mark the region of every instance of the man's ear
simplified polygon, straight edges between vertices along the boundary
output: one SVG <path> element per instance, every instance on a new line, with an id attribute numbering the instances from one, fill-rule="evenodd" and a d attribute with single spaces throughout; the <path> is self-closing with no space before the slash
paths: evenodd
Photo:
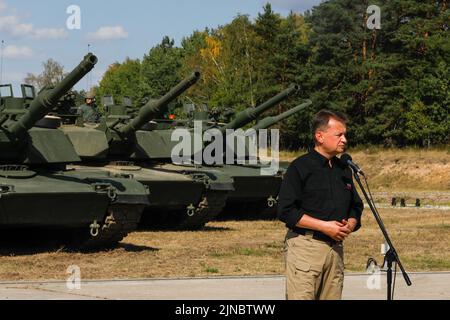
<path id="1" fill-rule="evenodd" d="M 321 144 L 323 143 L 323 135 L 322 131 L 318 130 L 315 133 L 315 137 L 316 143 Z"/>

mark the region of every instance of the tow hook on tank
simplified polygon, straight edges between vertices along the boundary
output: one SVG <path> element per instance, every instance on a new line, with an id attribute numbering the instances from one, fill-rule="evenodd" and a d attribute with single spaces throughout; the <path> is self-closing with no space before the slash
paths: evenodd
<path id="1" fill-rule="evenodd" d="M 117 198 L 117 193 L 115 188 L 114 187 L 110 187 L 109 189 L 108 187 L 108 191 L 107 194 L 111 201 L 112 202 L 114 202 Z"/>
<path id="2" fill-rule="evenodd" d="M 91 236 L 96 237 L 98 236 L 99 232 L 100 225 L 98 224 L 96 220 L 94 220 L 92 224 L 88 227 L 90 228 L 90 232 Z"/>
<path id="3" fill-rule="evenodd" d="M 267 199 L 267 203 L 268 207 L 272 208 L 277 202 L 277 199 L 276 199 L 271 196 Z"/>
<path id="4" fill-rule="evenodd" d="M 206 174 L 200 173 L 195 173 L 191 175 L 194 180 L 201 182 L 203 182 L 206 187 L 209 187 L 210 185 L 210 179 Z"/>
<path id="5" fill-rule="evenodd" d="M 195 208 L 193 204 L 190 204 L 187 208 L 187 214 L 190 218 L 191 217 L 195 214 Z"/>
<path id="6" fill-rule="evenodd" d="M 106 192 L 107 195 L 109 199 L 113 202 L 117 199 L 117 192 L 116 190 L 111 184 L 107 183 L 97 183 L 93 184 L 95 191 L 100 193 L 101 192 Z"/>
<path id="7" fill-rule="evenodd" d="M 10 185 L 0 185 L 0 198 L 2 194 L 11 193 L 9 192 L 14 192 L 14 186 Z"/>

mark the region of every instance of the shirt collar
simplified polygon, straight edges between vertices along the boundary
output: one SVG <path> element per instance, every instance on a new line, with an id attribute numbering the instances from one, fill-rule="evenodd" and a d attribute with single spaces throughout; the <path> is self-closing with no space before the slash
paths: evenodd
<path id="1" fill-rule="evenodd" d="M 311 154 L 314 160 L 322 166 L 329 166 L 329 159 L 324 156 L 318 152 L 314 149 L 312 149 Z M 335 160 L 339 159 L 336 157 L 334 157 L 330 159 L 333 164 L 340 163 Z"/>

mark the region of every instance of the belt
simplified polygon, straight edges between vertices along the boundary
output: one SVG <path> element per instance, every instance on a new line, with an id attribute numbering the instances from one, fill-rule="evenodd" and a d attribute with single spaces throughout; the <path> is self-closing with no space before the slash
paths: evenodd
<path id="1" fill-rule="evenodd" d="M 289 230 L 293 233 L 297 235 L 308 235 L 312 234 L 312 238 L 316 240 L 324 242 L 331 246 L 341 242 L 337 241 L 326 235 L 321 232 L 302 228 L 295 227 L 293 230 Z"/>

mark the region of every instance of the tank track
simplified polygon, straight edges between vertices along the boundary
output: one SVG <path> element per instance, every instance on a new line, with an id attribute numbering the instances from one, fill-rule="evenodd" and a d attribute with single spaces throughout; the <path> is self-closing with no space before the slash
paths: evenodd
<path id="1" fill-rule="evenodd" d="M 137 229 L 143 209 L 143 205 L 117 204 L 113 204 L 108 209 L 108 214 L 98 230 L 98 235 L 94 237 L 90 234 L 90 229 L 86 228 L 82 230 L 77 230 L 72 236 L 69 242 L 69 247 L 73 249 L 83 250 L 87 250 L 112 247 L 122 240 L 127 234 Z"/>
<path id="2" fill-rule="evenodd" d="M 203 228 L 205 224 L 212 220 L 221 212 L 225 205 L 228 194 L 226 191 L 213 191 L 209 190 L 198 205 L 193 215 L 189 216 L 185 209 L 179 210 L 160 211 L 155 213 L 150 211 L 145 214 L 142 225 L 144 228 L 173 230 L 199 230 Z"/>

